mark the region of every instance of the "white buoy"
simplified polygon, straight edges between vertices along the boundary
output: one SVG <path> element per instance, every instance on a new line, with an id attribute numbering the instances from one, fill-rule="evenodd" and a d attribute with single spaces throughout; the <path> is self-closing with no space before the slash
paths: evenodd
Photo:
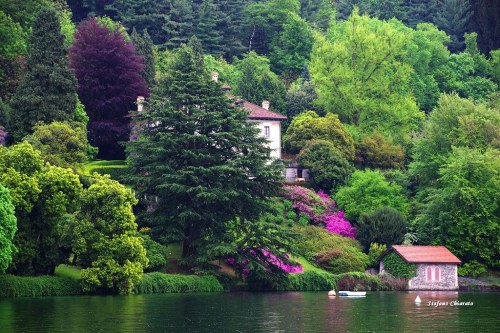
<path id="1" fill-rule="evenodd" d="M 331 290 L 328 292 L 328 296 L 336 296 L 336 294 L 335 290 Z"/>
<path id="2" fill-rule="evenodd" d="M 418 304 L 421 303 L 421 300 L 419 296 L 417 294 L 417 297 L 416 297 L 414 302 Z"/>

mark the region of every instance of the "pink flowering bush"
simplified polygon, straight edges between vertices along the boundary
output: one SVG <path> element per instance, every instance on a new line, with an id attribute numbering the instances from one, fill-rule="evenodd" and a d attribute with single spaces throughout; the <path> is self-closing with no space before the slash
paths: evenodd
<path id="1" fill-rule="evenodd" d="M 324 217 L 335 211 L 335 202 L 327 195 L 320 191 L 318 194 L 311 190 L 300 186 L 285 186 L 283 196 L 286 199 L 292 201 L 293 205 L 293 209 L 297 212 L 300 219 L 300 215 L 307 217 L 312 224 L 319 224 L 324 222 Z"/>
<path id="2" fill-rule="evenodd" d="M 336 203 L 327 194 L 320 190 L 316 193 L 309 189 L 298 186 L 285 186 L 283 197 L 293 203 L 293 208 L 298 215 L 299 221 L 304 217 L 308 220 L 310 224 L 317 225 L 324 225 L 327 231 L 338 234 L 345 237 L 356 238 L 356 230 L 346 218 L 344 212 L 336 210 Z"/>
<path id="3" fill-rule="evenodd" d="M 272 253 L 266 250 L 259 250 L 266 259 L 264 266 L 268 267 L 270 265 L 276 266 L 283 271 L 290 274 L 299 273 L 303 273 L 303 267 L 299 264 L 295 265 L 287 264 L 277 257 Z M 238 261 L 234 258 L 228 258 L 224 261 L 236 270 L 241 272 L 242 276 L 246 278 L 249 274 L 250 270 L 248 266 L 250 261 L 249 259 L 245 259 Z M 256 251 L 250 250 L 249 252 L 252 256 L 257 257 Z M 288 258 L 287 254 L 284 256 Z"/>
<path id="4" fill-rule="evenodd" d="M 268 262 L 278 267 L 284 271 L 288 273 L 299 273 L 303 272 L 303 268 L 300 264 L 296 265 L 289 265 L 284 263 L 278 258 L 275 255 L 268 251 L 264 250 L 261 251 L 268 260 Z"/>
<path id="5" fill-rule="evenodd" d="M 339 211 L 331 215 L 325 217 L 325 229 L 330 232 L 338 234 L 342 236 L 352 238 L 356 238 L 356 228 L 352 226 L 350 222 L 346 219 L 344 215 L 345 215 L 343 211 Z"/>

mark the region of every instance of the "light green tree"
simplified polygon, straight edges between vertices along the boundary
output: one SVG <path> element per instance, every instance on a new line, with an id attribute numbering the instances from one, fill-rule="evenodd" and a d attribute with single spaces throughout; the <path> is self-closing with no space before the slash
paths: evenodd
<path id="1" fill-rule="evenodd" d="M 333 197 L 337 203 L 339 208 L 345 211 L 346 218 L 351 221 L 357 221 L 362 214 L 370 214 L 382 208 L 387 207 L 393 208 L 399 212 L 404 216 L 408 215 L 409 206 L 406 198 L 401 194 L 402 190 L 401 186 L 394 183 L 389 183 L 380 171 L 367 169 L 363 171 L 356 171 L 348 181 L 346 186 L 339 189 Z"/>
<path id="2" fill-rule="evenodd" d="M 288 128 L 283 140 L 286 149 L 292 153 L 298 153 L 305 145 L 309 140 L 325 140 L 330 142 L 343 154 L 346 159 L 351 160 L 354 158 L 354 141 L 352 137 L 340 120 L 336 114 L 328 113 L 325 117 L 321 117 L 313 111 L 307 111 L 295 117 Z"/>
<path id="3" fill-rule="evenodd" d="M 13 259 L 10 271 L 17 274 L 26 275 L 34 275 L 53 274 L 56 266 L 61 260 L 59 250 L 60 224 L 65 214 L 70 214 L 76 211 L 82 187 L 78 176 L 70 170 L 45 164 L 40 152 L 36 150 L 25 141 L 8 148 L 0 148 L 0 182 L 10 190 L 17 220 L 18 231 L 14 239 L 14 243 L 18 250 Z"/>
<path id="4" fill-rule="evenodd" d="M 13 239 L 17 229 L 16 218 L 14 214 L 14 207 L 12 204 L 9 191 L 0 182 L 0 274 L 4 273 L 12 261 L 12 257 L 16 249 L 13 243 Z"/>
<path id="5" fill-rule="evenodd" d="M 453 147 L 466 147 L 484 151 L 489 147 L 500 147 L 500 113 L 498 108 L 490 108 L 481 104 L 476 104 L 469 100 L 461 98 L 456 94 L 441 96 L 437 108 L 430 113 L 429 117 L 424 124 L 422 134 L 414 140 L 413 162 L 409 165 L 411 174 L 418 179 L 418 184 L 423 190 L 436 182 L 439 177 L 439 170 L 444 164 Z"/>
<path id="6" fill-rule="evenodd" d="M 401 60 L 405 53 L 405 44 L 410 35 L 399 31 L 399 22 L 396 27 L 391 23 L 359 15 L 355 9 L 347 21 L 332 21 L 326 36 L 317 36 L 311 57 L 310 70 L 318 95 L 318 102 L 326 111 L 337 113 L 343 122 L 356 125 L 363 131 L 377 130 L 399 143 L 409 142 L 409 133 L 417 129 L 424 115 L 419 110 L 409 84 L 413 67 Z"/>
<path id="7" fill-rule="evenodd" d="M 61 122 L 54 122 L 49 124 L 38 124 L 34 127 L 34 131 L 32 135 L 28 136 L 27 140 L 32 144 L 34 148 L 40 151 L 44 155 L 44 160 L 54 165 L 66 168 L 69 167 L 75 168 L 77 163 L 83 162 L 86 158 L 88 144 L 86 129 L 78 125 L 73 127 L 70 124 Z"/>
<path id="8" fill-rule="evenodd" d="M 138 202 L 132 191 L 107 176 L 101 176 L 95 173 L 91 179 L 91 185 L 83 192 L 80 209 L 76 217 L 78 222 L 73 231 L 73 251 L 76 256 L 76 262 L 82 266 L 82 282 L 84 290 L 89 291 L 101 290 L 123 294 L 130 293 L 135 285 L 139 282 L 148 263 L 142 239 L 136 235 L 137 227 L 131 207 Z"/>

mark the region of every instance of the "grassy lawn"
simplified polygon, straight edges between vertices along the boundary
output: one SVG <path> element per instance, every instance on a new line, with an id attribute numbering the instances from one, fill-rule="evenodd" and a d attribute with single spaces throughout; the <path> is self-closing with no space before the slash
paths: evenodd
<path id="1" fill-rule="evenodd" d="M 118 171 L 122 171 L 119 169 L 123 169 L 127 168 L 125 160 L 94 160 L 92 161 L 88 161 L 80 164 L 80 170 L 83 175 L 90 176 L 92 173 L 97 172 L 102 174 L 107 173 L 112 175 Z"/>
<path id="2" fill-rule="evenodd" d="M 302 265 L 304 273 L 305 272 L 311 271 L 318 272 L 328 272 L 324 270 L 315 266 L 314 266 L 310 263 L 303 257 L 299 257 L 297 258 L 292 258 Z"/>
<path id="3" fill-rule="evenodd" d="M 58 265 L 55 270 L 55 275 L 59 277 L 65 277 L 77 280 L 81 279 L 81 277 L 80 268 L 73 266 L 62 264 Z"/>

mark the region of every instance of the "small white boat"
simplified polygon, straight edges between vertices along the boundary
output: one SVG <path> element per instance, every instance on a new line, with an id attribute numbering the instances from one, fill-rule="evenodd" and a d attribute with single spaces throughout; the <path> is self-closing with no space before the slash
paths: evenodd
<path id="1" fill-rule="evenodd" d="M 362 297 L 366 296 L 366 291 L 340 291 L 339 290 L 338 295 L 341 296 L 358 297 Z"/>

